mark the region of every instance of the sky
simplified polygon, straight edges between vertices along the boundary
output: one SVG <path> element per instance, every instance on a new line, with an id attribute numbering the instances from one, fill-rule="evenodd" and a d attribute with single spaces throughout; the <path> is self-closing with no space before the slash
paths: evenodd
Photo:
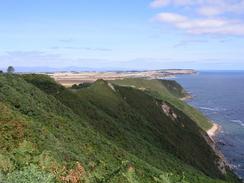
<path id="1" fill-rule="evenodd" d="M 244 0 L 102 0 L 20 0 L 0 0 L 0 69 L 12 65 L 20 70 L 28 68 L 61 68 L 105 70 L 134 70 L 180 68 L 189 68 L 201 70 L 244 70 Z"/>

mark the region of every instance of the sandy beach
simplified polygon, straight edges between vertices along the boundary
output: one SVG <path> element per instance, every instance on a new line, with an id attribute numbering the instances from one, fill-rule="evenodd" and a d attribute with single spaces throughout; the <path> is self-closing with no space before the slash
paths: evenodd
<path id="1" fill-rule="evenodd" d="M 188 95 L 185 97 L 180 98 L 181 101 L 185 101 L 189 100 L 193 98 L 190 94 L 186 94 Z"/>
<path id="2" fill-rule="evenodd" d="M 221 128 L 220 125 L 219 125 L 215 123 L 214 122 L 212 128 L 207 131 L 207 133 L 212 140 L 213 138 L 217 133 L 220 129 Z"/>

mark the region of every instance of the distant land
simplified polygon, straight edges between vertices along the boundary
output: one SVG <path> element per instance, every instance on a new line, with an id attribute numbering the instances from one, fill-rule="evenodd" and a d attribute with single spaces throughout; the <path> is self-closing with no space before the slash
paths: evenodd
<path id="1" fill-rule="evenodd" d="M 93 67 L 81 67 L 75 66 L 57 67 L 39 66 L 19 66 L 13 65 L 13 68 L 14 66 L 16 72 L 21 73 L 45 73 L 64 72 L 101 72 L 124 71 L 124 72 L 129 71 L 137 71 L 156 70 L 193 70 L 189 68 L 180 69 L 176 68 L 163 68 L 161 67 L 148 69 L 136 67 Z M 7 66 L 3 67 L 4 66 L 0 66 L 0 70 L 6 71 Z"/>
<path id="2" fill-rule="evenodd" d="M 99 79 L 109 80 L 113 80 L 131 78 L 137 78 L 156 79 L 160 79 L 172 77 L 175 77 L 175 75 L 190 74 L 194 74 L 198 72 L 192 69 L 165 69 L 163 70 L 155 70 L 135 71 L 120 71 L 100 72 L 60 72 L 48 73 L 48 75 L 55 79 L 57 82 L 61 84 L 66 86 L 70 86 L 74 84 L 85 83 L 90 83 L 95 81 Z"/>

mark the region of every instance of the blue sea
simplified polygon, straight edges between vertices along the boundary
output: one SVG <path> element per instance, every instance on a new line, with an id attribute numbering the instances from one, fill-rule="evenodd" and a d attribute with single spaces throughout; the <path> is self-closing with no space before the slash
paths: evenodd
<path id="1" fill-rule="evenodd" d="M 235 171 L 240 177 L 244 178 L 244 71 L 214 71 L 208 72 L 200 72 L 195 75 L 185 75 L 177 76 L 176 80 L 190 93 L 191 93 L 194 98 L 186 102 L 198 109 L 206 115 L 210 119 L 221 125 L 222 129 L 220 133 L 216 137 L 217 144 L 228 161 L 230 163 L 234 166 Z"/>

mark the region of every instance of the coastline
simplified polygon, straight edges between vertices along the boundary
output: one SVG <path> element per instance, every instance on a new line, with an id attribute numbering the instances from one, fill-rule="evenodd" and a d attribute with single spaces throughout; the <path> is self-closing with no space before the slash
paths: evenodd
<path id="1" fill-rule="evenodd" d="M 209 144 L 220 158 L 229 169 L 234 172 L 234 173 L 238 178 L 244 182 L 243 175 L 244 174 L 238 173 L 239 168 L 236 163 L 232 162 L 231 159 L 232 158 L 231 155 L 224 155 L 224 152 L 221 146 L 226 146 L 226 142 L 223 140 L 224 141 L 219 141 L 221 140 L 218 136 L 221 132 L 223 130 L 222 126 L 216 123 L 213 120 L 209 119 L 209 122 L 212 123 L 212 127 L 209 129 L 204 131 L 207 133 L 204 133 L 208 136 L 208 140 L 207 140 Z M 187 100 L 192 99 L 194 100 L 194 97 L 188 92 L 186 92 L 192 96 L 190 97 L 185 97 L 181 98 L 182 101 L 186 101 L 187 103 Z M 199 87 L 198 84 L 197 86 L 193 86 L 193 90 L 194 88 L 195 87 Z M 201 111 L 202 114 L 206 115 L 206 113 L 205 113 Z M 198 107 L 194 106 L 195 108 L 199 110 Z M 232 150 L 233 147 L 231 146 L 231 148 L 228 148 Z M 189 85 L 188 87 L 190 88 Z"/>
<path id="2" fill-rule="evenodd" d="M 207 131 L 208 136 L 213 140 L 213 139 L 217 134 L 220 130 L 221 128 L 221 126 L 215 123 L 213 123 L 213 126 L 208 130 Z"/>
<path id="3" fill-rule="evenodd" d="M 193 98 L 190 94 L 186 94 L 188 95 L 179 99 L 182 101 L 186 101 L 189 100 Z"/>
<path id="4" fill-rule="evenodd" d="M 221 126 L 213 121 L 210 121 L 213 125 L 211 128 L 206 131 L 206 132 L 210 138 L 212 141 L 214 137 L 220 132 L 221 128 Z M 185 102 L 188 100 L 193 99 L 193 96 L 188 92 L 186 92 L 186 96 L 179 99 L 182 101 L 186 101 Z"/>

